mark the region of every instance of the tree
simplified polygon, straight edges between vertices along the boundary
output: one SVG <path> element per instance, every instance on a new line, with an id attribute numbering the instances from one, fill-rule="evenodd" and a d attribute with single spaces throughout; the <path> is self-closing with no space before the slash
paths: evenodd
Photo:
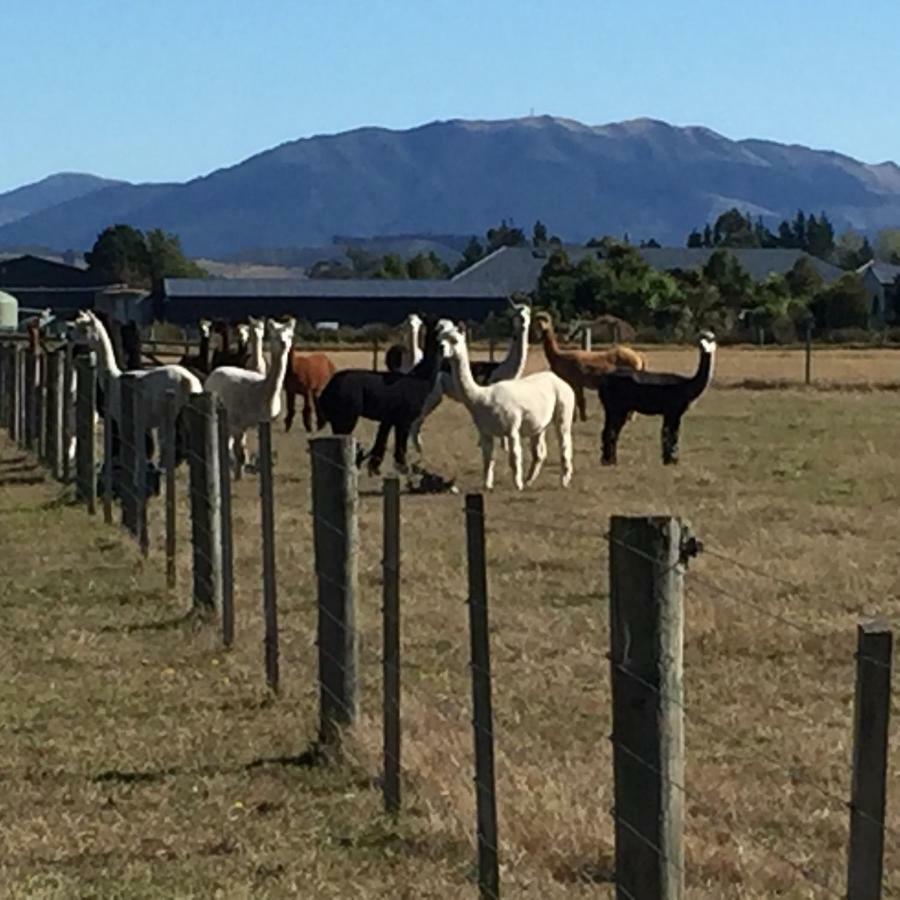
<path id="1" fill-rule="evenodd" d="M 646 248 L 657 249 L 661 247 L 660 243 L 654 238 L 651 238 L 647 240 L 641 240 L 640 245 L 641 248 Z"/>
<path id="2" fill-rule="evenodd" d="M 732 208 L 719 216 L 713 228 L 714 242 L 716 246 L 733 247 L 751 247 L 758 246 L 758 244 L 751 220 L 736 208 Z"/>
<path id="3" fill-rule="evenodd" d="M 866 237 L 850 229 L 839 236 L 835 246 L 835 258 L 838 265 L 843 268 L 850 270 L 855 270 L 869 261 L 873 258 L 872 248 Z"/>
<path id="4" fill-rule="evenodd" d="M 420 253 L 408 260 L 406 264 L 409 279 L 443 279 L 449 276 L 449 267 L 433 250 L 427 254 Z"/>
<path id="5" fill-rule="evenodd" d="M 399 280 L 408 278 L 408 274 L 406 265 L 402 258 L 396 254 L 388 254 L 383 257 L 381 264 L 374 274 L 373 278 Z"/>
<path id="6" fill-rule="evenodd" d="M 319 260 L 307 269 L 307 274 L 310 279 L 348 279 L 356 277 L 356 274 L 352 268 L 340 260 L 329 259 L 327 260 Z"/>
<path id="7" fill-rule="evenodd" d="M 823 210 L 818 220 L 811 214 L 806 224 L 807 238 L 807 249 L 810 254 L 822 259 L 830 259 L 835 251 L 834 236 L 834 228 Z"/>
<path id="8" fill-rule="evenodd" d="M 779 224 L 777 243 L 779 247 L 791 249 L 797 247 L 795 236 L 791 226 L 785 219 Z"/>
<path id="9" fill-rule="evenodd" d="M 147 233 L 145 240 L 147 252 L 150 282 L 154 285 L 159 284 L 163 278 L 199 278 L 208 277 L 208 273 L 193 261 L 185 257 L 178 236 L 174 234 L 165 232 L 161 229 L 153 229 Z"/>
<path id="10" fill-rule="evenodd" d="M 100 233 L 91 250 L 85 254 L 85 260 L 91 273 L 113 281 L 139 286 L 150 286 L 150 268 L 148 251 L 142 232 L 128 225 L 118 224 L 109 227 Z"/>
<path id="11" fill-rule="evenodd" d="M 817 328 L 830 329 L 858 327 L 867 328 L 869 320 L 870 301 L 861 277 L 856 273 L 847 273 L 835 282 L 819 292 L 809 306 L 815 318 Z"/>
<path id="12" fill-rule="evenodd" d="M 736 257 L 725 250 L 720 249 L 713 252 L 702 270 L 704 278 L 711 284 L 717 288 L 725 305 L 731 309 L 736 310 L 744 307 L 748 298 L 751 294 L 753 282 L 749 274 L 745 271 Z"/>
<path id="13" fill-rule="evenodd" d="M 453 275 L 470 267 L 484 257 L 484 249 L 475 236 L 473 235 L 464 249 L 460 260 L 455 267 Z"/>
<path id="14" fill-rule="evenodd" d="M 551 309 L 561 318 L 569 318 L 575 314 L 575 292 L 576 282 L 575 273 L 565 249 L 559 248 L 551 252 L 538 280 L 537 295 L 540 304 Z"/>
<path id="15" fill-rule="evenodd" d="M 541 247 L 546 245 L 548 241 L 548 234 L 547 227 L 539 219 L 534 223 L 533 230 L 532 243 L 534 247 Z"/>
<path id="16" fill-rule="evenodd" d="M 893 264 L 900 264 L 900 228 L 887 228 L 880 230 L 877 236 L 875 246 L 875 257 L 881 261 Z"/>
<path id="17" fill-rule="evenodd" d="M 510 220 L 509 224 L 504 218 L 498 228 L 489 228 L 486 234 L 487 242 L 487 252 L 492 252 L 504 246 L 509 246 L 514 247 L 521 246 L 525 246 L 527 242 L 523 231 L 519 228 L 515 228 Z"/>
<path id="18" fill-rule="evenodd" d="M 712 230 L 709 224 L 710 223 L 706 223 L 703 234 L 703 247 L 709 248 L 713 246 L 713 239 Z"/>
<path id="19" fill-rule="evenodd" d="M 372 277 L 382 263 L 378 256 L 360 247 L 349 245 L 345 249 L 345 254 L 350 261 L 352 275 L 348 277 L 367 278 Z"/>
<path id="20" fill-rule="evenodd" d="M 695 227 L 689 235 L 687 241 L 687 248 L 700 248 L 704 246 L 703 241 L 703 235 Z"/>
<path id="21" fill-rule="evenodd" d="M 785 281 L 792 297 L 810 298 L 823 287 L 823 278 L 810 258 L 804 256 L 799 258 L 785 276 Z"/>
<path id="22" fill-rule="evenodd" d="M 798 210 L 797 214 L 792 224 L 791 228 L 795 247 L 802 250 L 808 250 L 808 244 L 807 225 L 803 210 Z"/>

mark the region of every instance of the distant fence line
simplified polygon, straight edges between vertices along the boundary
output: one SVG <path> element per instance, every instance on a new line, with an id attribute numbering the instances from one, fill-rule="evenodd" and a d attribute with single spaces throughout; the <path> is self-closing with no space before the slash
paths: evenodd
<path id="1" fill-rule="evenodd" d="M 609 627 L 612 721 L 616 897 L 628 900 L 681 900 L 685 895 L 684 806 L 692 791 L 685 781 L 684 734 L 684 581 L 689 559 L 704 548 L 679 518 L 612 516 L 607 534 L 597 529 L 595 537 L 608 543 Z M 93 515 L 101 502 L 106 523 L 112 523 L 117 502 L 122 526 L 134 537 L 144 557 L 149 555 L 147 504 L 159 488 L 165 503 L 165 564 L 168 587 L 176 589 L 176 483 L 174 469 L 179 436 L 172 393 L 163 433 L 165 484 L 155 484 L 133 377 L 124 374 L 121 384 L 121 416 L 117 435 L 106 418 L 100 445 L 96 410 L 100 385 L 94 353 L 74 357 L 67 344 L 39 355 L 12 341 L 0 341 L 0 424 L 19 447 L 37 456 L 59 482 L 73 483 L 76 498 Z M 341 755 L 345 729 L 357 722 L 359 707 L 359 662 L 357 626 L 359 533 L 356 443 L 352 436 L 310 439 L 314 563 L 317 586 L 319 735 L 316 751 L 324 761 Z M 850 810 L 846 893 L 821 879 L 813 869 L 768 846 L 765 851 L 792 868 L 807 885 L 849 900 L 868 900 L 882 896 L 885 834 L 900 837 L 885 825 L 888 736 L 891 695 L 892 629 L 884 623 L 865 622 L 858 627 L 851 797 L 826 796 Z M 234 644 L 231 476 L 225 412 L 208 393 L 191 396 L 185 411 L 190 513 L 191 609 L 199 618 L 219 623 L 224 647 Z M 484 898 L 500 897 L 502 847 L 497 814 L 489 609 L 489 587 L 485 526 L 490 517 L 481 494 L 467 494 L 461 517 L 466 532 L 475 823 L 479 893 Z M 384 479 L 383 542 L 382 754 L 384 807 L 390 816 L 403 814 L 400 615 L 401 503 L 399 480 Z M 277 693 L 280 685 L 271 425 L 258 425 L 265 639 L 263 667 L 267 686 Z M 736 566 L 744 565 L 711 547 L 709 552 Z M 805 628 L 759 607 L 791 628 Z"/>

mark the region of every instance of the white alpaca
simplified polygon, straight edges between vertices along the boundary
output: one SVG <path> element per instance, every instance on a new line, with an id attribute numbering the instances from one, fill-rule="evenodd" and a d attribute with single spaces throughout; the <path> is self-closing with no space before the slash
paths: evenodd
<path id="1" fill-rule="evenodd" d="M 474 379 L 481 384 L 492 384 L 521 377 L 526 366 L 528 349 L 528 338 L 531 319 L 531 308 L 525 304 L 516 304 L 509 300 L 514 312 L 512 322 L 512 336 L 506 357 L 499 364 L 487 363 L 476 363 L 470 366 Z M 437 407 L 445 396 L 459 402 L 463 402 L 462 395 L 456 387 L 452 372 L 440 371 L 433 389 L 426 401 L 420 416 L 413 424 L 410 434 L 413 447 L 422 454 L 420 432 L 425 420 Z"/>
<path id="2" fill-rule="evenodd" d="M 229 438 L 235 462 L 235 475 L 239 477 L 246 461 L 246 431 L 261 422 L 269 422 L 277 418 L 281 411 L 281 393 L 289 352 L 293 342 L 295 323 L 293 317 L 285 324 L 269 321 L 270 347 L 270 361 L 266 375 L 234 366 L 225 366 L 215 369 L 205 380 L 204 389 L 216 395 L 225 407 L 228 416 Z"/>
<path id="3" fill-rule="evenodd" d="M 165 447 L 167 402 L 167 393 L 174 390 L 176 414 L 181 410 L 190 395 L 202 393 L 202 384 L 194 374 L 181 365 L 167 365 L 147 370 L 131 370 L 126 373 L 135 378 L 135 403 L 142 416 L 145 431 L 157 430 L 159 437 L 160 463 L 166 459 Z M 80 334 L 97 356 L 98 380 L 104 390 L 105 418 L 116 423 L 121 438 L 125 440 L 121 426 L 121 377 L 123 373 L 116 361 L 111 341 L 105 327 L 92 311 L 80 311 L 75 318 L 75 332 Z"/>
<path id="4" fill-rule="evenodd" d="M 423 351 L 420 345 L 420 336 L 423 325 L 422 319 L 416 313 L 411 313 L 402 324 L 406 345 L 403 349 L 403 355 L 400 371 L 404 373 L 408 372 L 420 362 L 423 356 Z"/>
<path id="5" fill-rule="evenodd" d="M 264 355 L 265 319 L 255 319 L 248 316 L 249 324 L 249 343 L 250 357 L 249 370 L 264 375 L 267 373 L 267 363 Z"/>
<path id="6" fill-rule="evenodd" d="M 562 487 L 568 487 L 573 473 L 571 429 L 575 405 L 574 392 L 568 384 L 551 372 L 545 371 L 520 379 L 503 381 L 487 386 L 479 386 L 472 375 L 465 338 L 458 328 L 446 329 L 441 338 L 447 348 L 456 387 L 478 430 L 484 465 L 484 488 L 492 490 L 494 478 L 493 446 L 495 438 L 507 438 L 509 461 L 516 489 L 521 490 L 535 481 L 547 455 L 545 432 L 552 423 L 555 427 L 560 447 Z M 523 481 L 522 464 L 522 438 L 529 439 L 531 450 L 531 464 L 527 477 Z"/>

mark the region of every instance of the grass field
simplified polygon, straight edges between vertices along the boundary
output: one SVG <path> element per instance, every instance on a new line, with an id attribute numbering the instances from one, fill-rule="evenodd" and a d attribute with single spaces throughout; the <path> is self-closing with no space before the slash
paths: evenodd
<path id="1" fill-rule="evenodd" d="M 302 757 L 316 733 L 315 597 L 306 436 L 276 435 L 277 548 L 283 691 L 270 698 L 263 679 L 258 482 L 249 476 L 235 490 L 237 640 L 232 652 L 222 652 L 214 629 L 182 617 L 189 603 L 189 546 L 182 542 L 176 594 L 165 592 L 160 509 L 152 510 L 153 549 L 145 564 L 127 537 L 65 502 L 65 494 L 7 442 L 0 453 L 0 674 L 7 688 L 0 695 L 0 894 L 16 898 L 121 897 L 475 897 L 463 503 L 460 496 L 403 496 L 404 811 L 396 825 L 383 817 L 377 781 L 380 738 L 380 481 L 361 477 L 360 625 L 363 720 L 351 738 L 352 759 L 339 768 L 306 766 Z M 605 528 L 612 513 L 682 515 L 708 547 L 687 573 L 685 650 L 687 883 L 689 898 L 821 897 L 843 892 L 848 813 L 837 799 L 849 797 L 855 630 L 859 619 L 900 614 L 898 398 L 892 391 L 745 390 L 743 380 L 802 379 L 802 353 L 724 349 L 718 362 L 717 383 L 684 419 L 681 466 L 664 469 L 659 460 L 658 422 L 642 418 L 625 427 L 616 470 L 598 467 L 600 414 L 592 397 L 589 422 L 576 425 L 574 486 L 560 490 L 555 442 L 538 484 L 522 494 L 513 493 L 505 460 L 498 460 L 498 488 L 486 501 L 504 897 L 612 897 L 612 805 Z M 481 459 L 465 409 L 445 402 L 424 430 L 427 466 L 457 478 L 462 491 L 479 489 Z M 814 377 L 861 387 L 900 381 L 900 357 L 892 351 L 819 351 Z M 888 807 L 890 828 L 900 830 L 900 755 L 895 714 Z M 649 350 L 651 368 L 694 369 L 695 350 Z M 886 891 L 900 892 L 900 847 L 887 836 Z M 339 365 L 365 364 L 366 356 L 338 356 Z"/>

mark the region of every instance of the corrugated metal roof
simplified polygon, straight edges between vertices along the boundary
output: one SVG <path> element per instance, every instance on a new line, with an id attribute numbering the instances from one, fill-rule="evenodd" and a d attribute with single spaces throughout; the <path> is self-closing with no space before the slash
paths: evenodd
<path id="1" fill-rule="evenodd" d="M 862 274 L 867 269 L 871 271 L 880 284 L 887 286 L 893 285 L 900 276 L 900 266 L 873 260 L 866 264 L 858 270 Z"/>
<path id="2" fill-rule="evenodd" d="M 451 279 L 454 284 L 479 283 L 494 290 L 529 292 L 535 290 L 541 272 L 554 248 L 502 247 Z M 807 257 L 826 282 L 835 280 L 845 273 L 840 268 L 799 250 L 776 248 L 772 249 L 750 248 L 723 248 L 736 257 L 747 272 L 757 281 L 763 280 L 771 273 L 784 274 L 790 270 L 799 258 Z M 654 268 L 665 271 L 680 269 L 688 270 L 702 267 L 717 248 L 637 248 L 638 252 Z M 586 256 L 602 254 L 601 249 L 569 245 L 563 247 L 574 265 Z"/>
<path id="3" fill-rule="evenodd" d="M 323 299 L 364 299 L 368 300 L 391 299 L 495 299 L 506 295 L 483 283 L 459 283 L 448 280 L 336 279 L 197 279 L 173 278 L 164 280 L 163 287 L 166 297 L 217 298 L 241 298 L 268 297 Z"/>

